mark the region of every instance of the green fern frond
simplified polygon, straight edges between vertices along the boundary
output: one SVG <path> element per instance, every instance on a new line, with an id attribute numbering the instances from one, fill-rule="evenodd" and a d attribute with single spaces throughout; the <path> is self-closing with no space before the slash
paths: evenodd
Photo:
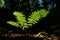
<path id="1" fill-rule="evenodd" d="M 29 28 L 34 24 L 38 22 L 36 21 L 40 21 L 42 18 L 46 17 L 49 11 L 44 10 L 46 9 L 40 9 L 42 10 L 37 10 L 37 12 L 35 11 L 31 13 L 33 14 L 30 14 L 29 18 L 26 18 L 29 20 L 26 20 L 25 14 L 24 16 L 21 12 L 15 12 L 17 11 L 13 12 L 14 17 L 15 16 L 17 20 L 17 22 L 10 21 L 6 22 L 14 26 L 19 27 L 24 30 L 25 28 Z"/>
<path id="2" fill-rule="evenodd" d="M 20 26 L 17 22 L 9 21 L 7 21 L 8 24 L 18 27 Z"/>
<path id="3" fill-rule="evenodd" d="M 37 23 L 37 21 L 38 21 L 47 16 L 48 13 L 49 12 L 44 9 L 40 9 L 42 10 L 37 10 L 37 13 L 35 10 L 31 15 L 30 17 L 29 15 L 28 22 L 30 25 Z"/>
<path id="4" fill-rule="evenodd" d="M 41 9 L 40 12 L 40 16 L 44 18 L 45 17 L 46 17 L 49 12 L 50 11 L 48 11 L 45 9 Z"/>
<path id="5" fill-rule="evenodd" d="M 26 15 L 24 15 L 20 12 L 15 12 L 17 11 L 13 12 L 13 15 L 16 17 L 17 21 L 17 22 L 10 21 L 6 22 L 14 26 L 19 27 L 24 30 L 26 28 L 28 28 L 27 23 L 25 16 Z"/>
<path id="6" fill-rule="evenodd" d="M 14 12 L 13 15 L 16 16 L 16 17 L 18 24 L 22 24 L 20 25 L 22 26 L 26 25 L 26 21 L 27 23 L 25 16 L 26 15 L 24 15 L 20 12 Z"/>

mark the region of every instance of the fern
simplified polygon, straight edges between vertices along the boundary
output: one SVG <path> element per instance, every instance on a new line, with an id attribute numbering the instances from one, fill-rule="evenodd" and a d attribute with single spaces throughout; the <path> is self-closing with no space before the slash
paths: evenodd
<path id="1" fill-rule="evenodd" d="M 42 9 L 39 11 L 38 9 L 37 12 L 35 10 L 31 15 L 30 17 L 29 15 L 28 22 L 28 23 L 32 25 L 33 24 L 37 23 L 38 20 L 39 22 L 42 18 L 46 17 L 49 11 L 44 10 L 46 9 Z"/>
<path id="2" fill-rule="evenodd" d="M 19 27 L 20 25 L 16 22 L 10 21 L 6 22 L 14 26 Z"/>
<path id="3" fill-rule="evenodd" d="M 46 11 L 46 9 L 41 9 L 40 12 L 40 16 L 42 17 L 46 17 L 49 12 L 50 11 Z"/>
<path id="4" fill-rule="evenodd" d="M 6 22 L 14 26 L 18 27 L 18 25 L 21 29 L 27 28 L 26 24 L 27 25 L 26 21 L 27 23 L 25 16 L 26 15 L 24 15 L 20 12 L 15 12 L 17 11 L 13 12 L 13 15 L 16 17 L 17 21 L 17 22 L 10 21 Z M 19 26 L 19 25 L 20 25 L 21 26 Z"/>
<path id="5" fill-rule="evenodd" d="M 37 10 L 37 13 L 36 11 L 32 12 L 32 15 L 31 13 L 28 19 L 27 17 L 27 21 L 25 16 L 26 15 L 24 15 L 20 12 L 15 12 L 17 11 L 13 12 L 14 17 L 15 16 L 17 20 L 17 22 L 9 21 L 6 22 L 14 26 L 19 27 L 24 30 L 26 28 L 31 28 L 28 26 L 31 26 L 36 23 L 38 22 L 36 21 L 40 21 L 42 18 L 46 17 L 49 11 L 44 10 L 46 9 L 40 9 L 42 10 Z"/>

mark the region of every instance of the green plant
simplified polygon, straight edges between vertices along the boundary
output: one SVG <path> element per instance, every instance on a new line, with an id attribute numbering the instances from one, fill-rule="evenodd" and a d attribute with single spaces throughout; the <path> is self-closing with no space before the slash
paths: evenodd
<path id="1" fill-rule="evenodd" d="M 5 1 L 4 0 L 0 0 L 0 7 L 4 7 L 5 5 Z"/>
<path id="2" fill-rule="evenodd" d="M 45 35 L 49 34 L 43 31 L 41 32 L 40 32 L 35 36 L 42 37 L 43 37 L 43 35 L 47 36 Z"/>
<path id="3" fill-rule="evenodd" d="M 49 12 L 49 11 L 46 10 L 46 9 L 37 10 L 37 11 L 32 12 L 32 14 L 30 14 L 30 16 L 27 18 L 25 17 L 25 15 L 23 15 L 23 13 L 20 12 L 17 12 L 15 11 L 13 14 L 16 17 L 17 20 L 17 22 L 14 22 L 14 21 L 7 21 L 7 23 L 17 27 L 19 27 L 24 30 L 25 28 L 30 28 L 34 24 L 37 23 L 37 21 L 40 21 L 42 18 L 46 17 Z M 26 20 L 27 19 L 27 20 Z"/>

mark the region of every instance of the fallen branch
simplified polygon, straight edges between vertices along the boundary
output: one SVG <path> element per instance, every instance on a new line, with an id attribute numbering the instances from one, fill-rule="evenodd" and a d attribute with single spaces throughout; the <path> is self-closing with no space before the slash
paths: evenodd
<path id="1" fill-rule="evenodd" d="M 52 36 L 50 37 L 46 35 L 42 35 L 41 37 L 37 36 L 37 34 L 18 34 L 11 33 L 2 35 L 3 36 L 12 38 L 19 37 L 28 37 L 39 38 L 43 38 L 44 40 L 49 39 L 47 40 L 52 40 L 54 38 Z"/>

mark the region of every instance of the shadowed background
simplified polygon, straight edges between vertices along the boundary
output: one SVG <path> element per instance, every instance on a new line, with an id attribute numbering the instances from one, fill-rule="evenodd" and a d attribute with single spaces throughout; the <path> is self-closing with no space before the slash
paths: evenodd
<path id="1" fill-rule="evenodd" d="M 1 2 L 0 7 L 0 27 L 3 28 L 3 31 L 6 30 L 6 32 L 2 32 L 4 35 L 4 33 L 8 33 L 8 30 L 11 30 L 15 32 L 13 33 L 31 33 L 31 34 L 40 32 L 41 31 L 45 31 L 49 33 L 53 33 L 53 30 L 55 30 L 55 28 L 52 29 L 51 26 L 55 25 L 60 24 L 60 18 L 59 20 L 60 14 L 59 9 L 60 9 L 58 0 L 52 0 L 54 1 L 50 0 L 49 1 L 47 0 L 42 0 L 44 1 L 40 0 L 11 0 L 13 1 L 9 0 L 2 0 L 6 3 L 4 5 L 6 6 L 1 6 L 2 2 L 1 4 L 2 1 L 0 0 L 0 4 Z M 27 18 L 29 14 L 34 11 L 42 9 L 42 8 L 46 8 L 45 9 L 50 11 L 48 15 L 46 15 L 48 16 L 44 18 L 34 25 L 32 25 L 34 26 L 30 28 L 25 30 L 26 31 L 24 31 L 19 28 L 17 28 L 13 26 L 6 23 L 8 21 L 17 21 L 13 15 L 13 12 L 16 11 L 23 12 L 26 16 Z M 58 26 L 57 30 L 59 28 Z"/>

